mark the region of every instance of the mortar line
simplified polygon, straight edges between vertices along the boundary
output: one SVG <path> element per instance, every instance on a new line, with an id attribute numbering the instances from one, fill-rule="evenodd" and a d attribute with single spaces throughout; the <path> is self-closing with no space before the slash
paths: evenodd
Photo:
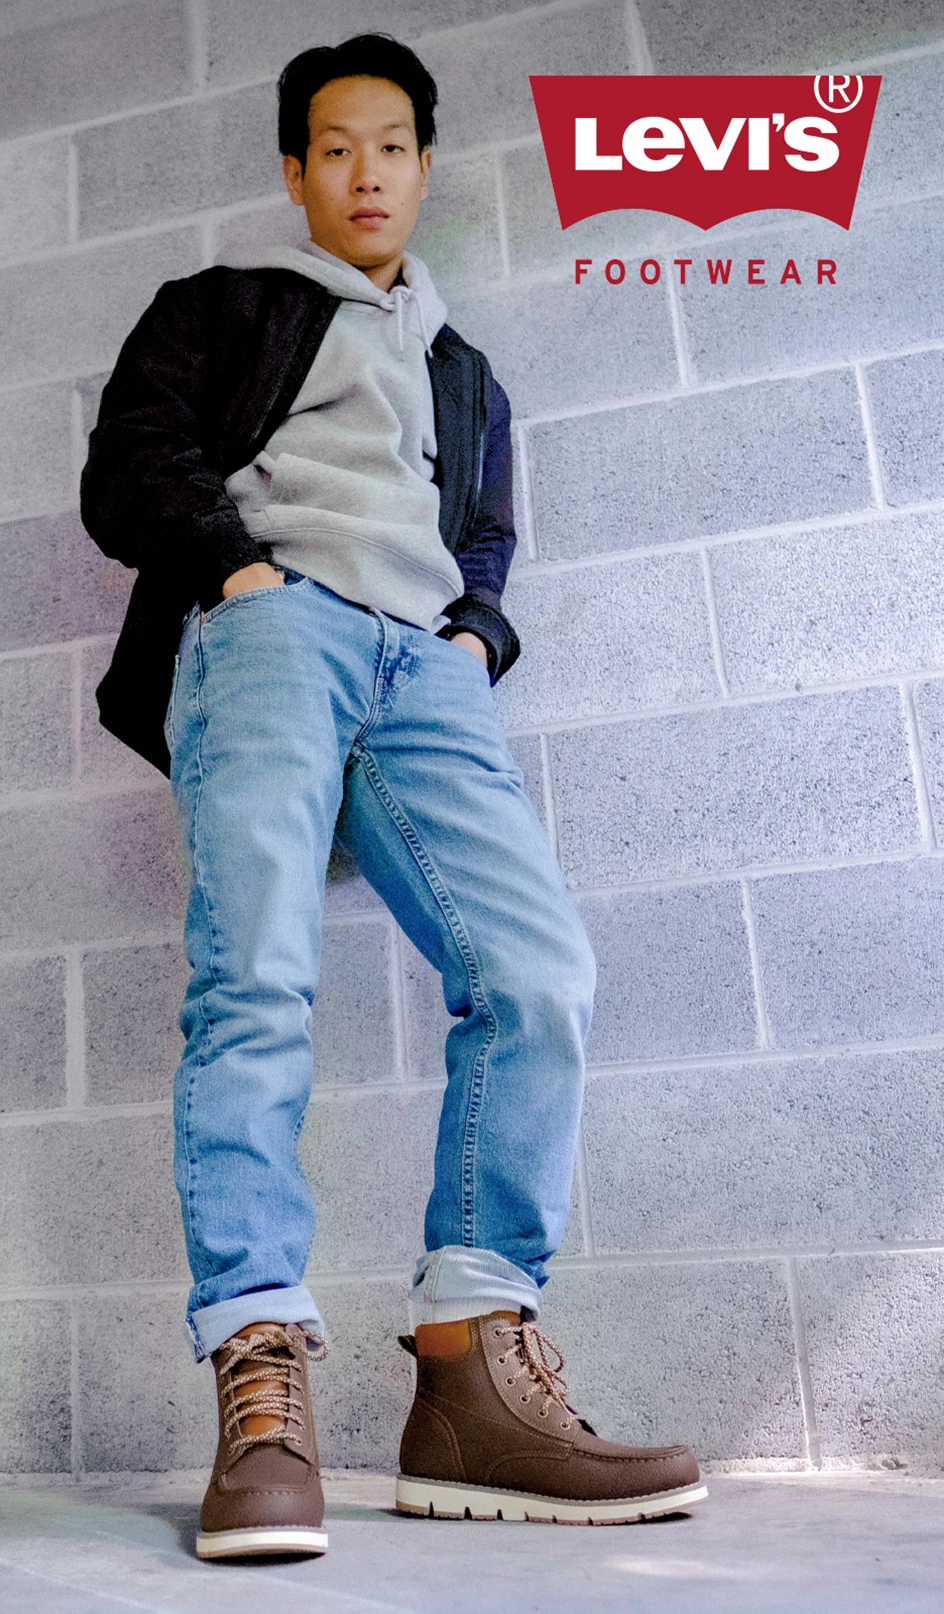
<path id="1" fill-rule="evenodd" d="M 73 645 L 68 648 L 71 665 L 70 709 L 70 724 L 71 762 L 69 788 L 79 788 L 82 781 L 82 736 L 83 658 L 81 648 Z"/>
<path id="2" fill-rule="evenodd" d="M 660 253 L 656 259 L 662 263 L 667 304 L 672 333 L 674 353 L 678 370 L 680 390 L 687 396 L 696 384 L 697 378 L 689 352 L 688 335 L 680 298 L 680 291 L 670 270 L 668 251 L 664 256 Z"/>
<path id="3" fill-rule="evenodd" d="M 67 243 L 76 244 L 79 239 L 79 178 L 78 153 L 74 138 L 69 137 L 66 155 Z"/>
<path id="4" fill-rule="evenodd" d="M 757 939 L 749 882 L 741 878 L 739 882 L 742 901 L 742 910 L 749 955 L 757 1019 L 758 1046 L 762 1049 L 773 1050 L 774 1044 L 768 1013 Z"/>
<path id="5" fill-rule="evenodd" d="M 87 455 L 87 444 L 85 435 L 83 401 L 77 384 L 73 383 L 70 399 L 70 460 L 71 482 L 75 504 L 79 502 L 81 472 Z"/>
<path id="6" fill-rule="evenodd" d="M 707 545 L 697 550 L 701 560 L 711 649 L 721 697 L 727 701 L 731 693 L 725 665 L 716 595 Z"/>
<path id="7" fill-rule="evenodd" d="M 541 558 L 538 542 L 536 526 L 530 446 L 527 433 L 524 427 L 515 423 L 515 439 L 518 447 L 519 487 L 522 505 L 522 518 L 521 528 L 524 538 L 524 546 L 529 562 L 539 562 Z"/>
<path id="8" fill-rule="evenodd" d="M 208 91 L 209 65 L 208 30 L 205 0 L 186 0 L 186 17 L 188 41 L 191 58 L 191 82 L 194 95 L 201 97 Z"/>
<path id="9" fill-rule="evenodd" d="M 900 686 L 907 741 L 912 766 L 918 816 L 921 830 L 923 848 L 929 852 L 938 850 L 932 802 L 926 775 L 919 725 L 914 697 L 914 679 L 905 679 Z"/>
<path id="10" fill-rule="evenodd" d="M 392 951 L 390 979 L 394 1042 L 394 1054 L 397 1077 L 401 1085 L 412 1082 L 412 1074 L 407 1033 L 407 1019 L 404 964 L 402 944 L 404 939 L 401 928 L 395 921 L 390 929 Z"/>
<path id="11" fill-rule="evenodd" d="M 86 1034 L 82 947 L 77 944 L 63 947 L 66 964 L 65 985 L 65 1027 L 66 1041 L 65 1064 L 65 1111 L 71 1119 L 75 1120 L 75 1112 L 84 1110 L 87 1105 Z M 16 1112 L 8 1112 L 3 1121 L 10 1120 Z M 48 1111 L 34 1112 L 34 1114 L 49 1115 Z"/>
<path id="12" fill-rule="evenodd" d="M 584 1256 L 591 1259 L 595 1254 L 596 1247 L 593 1226 L 592 1207 L 590 1191 L 589 1168 L 584 1127 L 582 1123 L 579 1128 L 575 1165 L 575 1173 L 577 1182 L 583 1249 Z"/>
<path id="13" fill-rule="evenodd" d="M 866 441 L 869 469 L 876 507 L 883 510 L 888 507 L 885 493 L 881 463 L 865 373 L 865 366 L 860 360 L 853 365 L 856 380 L 863 430 Z"/>
<path id="14" fill-rule="evenodd" d="M 55 134 L 69 134 L 126 120 L 132 117 L 185 107 L 194 103 L 193 91 L 181 95 L 87 118 L 74 120 L 15 135 L 4 145 L 39 144 Z M 491 27 L 513 24 L 517 19 L 539 21 L 541 17 L 600 6 L 605 0 L 552 0 L 551 4 L 523 8 L 507 17 L 484 17 L 459 25 L 447 24 L 420 35 L 411 35 L 409 41 L 414 47 L 421 41 L 425 43 L 440 37 L 447 41 L 460 32 L 484 31 Z M 935 41 L 925 45 L 895 49 L 856 61 L 835 62 L 825 68 L 820 64 L 811 65 L 802 77 L 825 71 L 865 71 L 944 53 L 944 41 Z M 201 99 L 217 98 L 249 89 L 277 84 L 277 74 L 268 72 L 216 85 L 209 85 Z M 533 144 L 539 143 L 539 134 L 505 140 L 505 146 L 523 143 L 526 138 Z M 450 158 L 460 158 L 478 147 L 442 154 Z M 857 206 L 857 212 L 866 210 L 869 204 L 861 201 Z"/>
<path id="15" fill-rule="evenodd" d="M 73 1480 L 79 1480 L 82 1475 L 82 1459 L 83 1455 L 80 1422 L 79 1328 L 78 1319 L 78 1297 L 73 1293 L 69 1298 L 70 1349 L 70 1470 Z"/>
<path id="16" fill-rule="evenodd" d="M 936 666 L 885 673 L 865 674 L 858 678 L 824 680 L 820 683 L 750 690 L 704 697 L 695 701 L 613 708 L 604 712 L 589 712 L 566 718 L 555 718 L 544 714 L 534 723 L 508 725 L 508 737 L 519 738 L 540 733 L 563 734 L 620 726 L 640 725 L 667 717 L 696 716 L 751 707 L 774 706 L 791 702 L 823 702 L 832 696 L 899 687 L 903 676 L 915 679 L 939 679 L 944 671 L 944 663 Z M 38 797 L 42 792 L 36 791 L 30 795 Z"/>
<path id="17" fill-rule="evenodd" d="M 805 1324 L 800 1297 L 796 1258 L 790 1257 L 784 1264 L 800 1395 L 807 1458 L 813 1468 L 818 1470 L 822 1468 L 821 1444 L 818 1430 Z"/>
<path id="18" fill-rule="evenodd" d="M 642 75 L 652 75 L 655 70 L 643 23 L 635 0 L 626 0 L 624 14 L 627 42 L 630 54 L 631 72 Z"/>
<path id="19" fill-rule="evenodd" d="M 554 1268 L 580 1270 L 682 1266 L 707 1267 L 734 1264 L 771 1264 L 793 1259 L 827 1261 L 837 1258 L 870 1259 L 944 1256 L 944 1245 L 939 1241 L 893 1241 L 801 1247 L 764 1246 L 687 1249 L 657 1249 L 642 1251 L 598 1252 L 591 1257 L 582 1255 L 554 1255 Z M 185 1296 L 190 1286 L 184 1277 L 169 1279 L 150 1279 L 46 1285 L 7 1285 L 0 1288 L 0 1303 L 58 1300 L 112 1299 L 121 1296 Z M 304 1277 L 320 1290 L 355 1283 L 412 1281 L 406 1266 L 370 1266 L 320 1269 L 310 1264 Z"/>
<path id="20" fill-rule="evenodd" d="M 496 208 L 502 272 L 504 278 L 511 278 L 512 270 L 507 215 L 507 204 L 504 180 L 502 153 L 496 149 L 493 155 L 493 175 L 495 188 Z"/>

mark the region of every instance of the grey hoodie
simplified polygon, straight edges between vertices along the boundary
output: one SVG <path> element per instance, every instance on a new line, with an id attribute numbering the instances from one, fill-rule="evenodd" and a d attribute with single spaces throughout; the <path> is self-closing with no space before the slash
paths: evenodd
<path id="1" fill-rule="evenodd" d="M 404 252 L 403 281 L 385 293 L 358 269 L 311 242 L 220 256 L 231 267 L 282 267 L 306 275 L 344 299 L 332 319 L 313 364 L 289 412 L 253 462 L 230 475 L 225 484 L 250 535 L 271 545 L 273 562 L 311 576 L 344 597 L 435 631 L 446 623 L 442 608 L 465 591 L 461 572 L 438 532 L 439 490 L 431 480 L 437 451 L 432 392 L 425 356 L 447 313 L 423 261 Z"/>

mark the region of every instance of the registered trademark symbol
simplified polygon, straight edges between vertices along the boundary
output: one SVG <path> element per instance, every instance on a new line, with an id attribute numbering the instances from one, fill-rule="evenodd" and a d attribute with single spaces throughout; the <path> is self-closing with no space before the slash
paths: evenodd
<path id="1" fill-rule="evenodd" d="M 834 114 L 844 113 L 853 109 L 858 103 L 863 93 L 863 78 L 858 75 L 817 75 L 814 79 L 814 94 L 821 107 Z M 824 79 L 827 87 L 825 100 L 819 88 Z M 855 86 L 854 98 L 851 90 L 850 86 Z"/>

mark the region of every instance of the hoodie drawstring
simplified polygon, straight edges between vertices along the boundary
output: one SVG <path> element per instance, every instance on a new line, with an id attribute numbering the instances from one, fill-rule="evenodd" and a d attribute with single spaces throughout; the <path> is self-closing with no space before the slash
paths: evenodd
<path id="1" fill-rule="evenodd" d="M 418 314 L 421 333 L 425 351 L 431 354 L 432 350 L 430 345 L 423 315 L 422 302 L 410 286 L 403 284 L 396 284 L 391 290 L 389 294 L 394 300 L 397 314 L 397 331 L 399 351 L 402 358 L 404 352 L 403 331 L 403 306 L 410 298 L 414 301 Z"/>

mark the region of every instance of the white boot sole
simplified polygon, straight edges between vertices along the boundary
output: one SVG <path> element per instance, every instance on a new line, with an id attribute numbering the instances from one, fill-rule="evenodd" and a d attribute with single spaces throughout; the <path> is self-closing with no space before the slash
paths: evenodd
<path id="1" fill-rule="evenodd" d="M 515 1491 L 509 1491 L 420 1479 L 400 1474 L 396 1487 L 396 1506 L 399 1511 L 419 1516 L 452 1519 L 495 1520 L 583 1525 L 600 1525 L 638 1522 L 689 1509 L 707 1498 L 707 1485 L 699 1484 L 653 1494 L 602 1502 L 568 1500 Z"/>
<path id="2" fill-rule="evenodd" d="M 328 1550 L 327 1532 L 305 1527 L 287 1526 L 247 1528 L 228 1531 L 199 1533 L 196 1542 L 197 1557 L 208 1559 L 232 1556 L 253 1556 L 291 1554 L 323 1554 Z"/>

